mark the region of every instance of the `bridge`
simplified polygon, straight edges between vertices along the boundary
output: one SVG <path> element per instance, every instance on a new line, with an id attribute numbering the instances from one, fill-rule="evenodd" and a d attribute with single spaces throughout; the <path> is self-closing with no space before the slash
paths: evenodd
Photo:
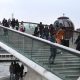
<path id="1" fill-rule="evenodd" d="M 79 34 L 79 33 L 74 32 L 73 41 L 72 43 L 72 37 L 70 40 L 70 47 L 68 47 L 55 43 L 53 43 L 51 42 L 29 34 L 20 32 L 21 31 L 12 30 L 14 29 L 7 28 L 1 25 L 0 26 L 0 47 L 7 51 L 8 52 L 12 55 L 14 56 L 27 66 L 29 71 L 30 71 L 30 74 L 28 75 L 34 75 L 37 77 L 32 77 L 34 78 L 29 80 L 77 80 L 79 78 L 80 72 L 80 52 L 76 50 L 75 49 L 76 45 L 74 43 L 76 39 Z M 61 54 L 57 54 L 56 56 L 55 63 L 53 64 L 49 64 L 50 48 L 50 46 L 54 46 L 56 49 L 61 51 L 63 53 Z M 7 35 L 4 35 L 4 29 L 6 29 L 7 33 Z M 4 80 L 3 78 L 2 80 Z M 25 80 L 27 80 L 26 78 Z"/>

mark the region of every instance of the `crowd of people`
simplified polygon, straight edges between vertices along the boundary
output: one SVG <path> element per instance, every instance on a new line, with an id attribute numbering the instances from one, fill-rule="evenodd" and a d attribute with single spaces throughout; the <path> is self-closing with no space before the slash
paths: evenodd
<path id="1" fill-rule="evenodd" d="M 57 29 L 52 25 L 54 24 L 47 25 L 43 25 L 41 21 L 40 24 L 37 25 L 37 27 L 35 27 L 34 34 L 34 36 L 40 37 L 45 39 L 50 40 L 50 37 L 53 35 L 55 35 L 56 39 L 57 42 L 60 43 L 61 43 L 61 39 L 64 37 L 65 31 L 64 33 L 65 29 L 62 27 L 58 27 Z M 59 39 L 58 40 L 58 38 L 59 38 Z"/>
<path id="2" fill-rule="evenodd" d="M 22 64 L 21 63 L 21 67 L 18 62 L 14 61 L 15 62 L 11 62 L 9 69 L 10 73 L 10 80 L 22 80 L 23 76 L 24 69 L 24 65 Z"/>
<path id="3" fill-rule="evenodd" d="M 65 38 L 66 31 L 64 26 L 61 26 L 57 28 L 55 28 L 52 24 L 48 25 L 43 25 L 41 21 L 40 24 L 37 25 L 37 27 L 35 27 L 34 34 L 34 36 L 40 37 L 44 39 L 48 40 L 54 43 L 56 43 L 69 47 L 69 38 L 67 41 Z M 49 58 L 49 63 L 54 63 L 55 58 L 58 51 L 56 50 L 58 49 L 53 46 L 51 46 L 50 49 L 51 54 Z M 79 36 L 77 38 L 75 42 L 76 46 L 76 50 L 80 51 L 80 33 Z"/>
<path id="4" fill-rule="evenodd" d="M 25 28 L 23 22 L 23 20 L 19 25 L 19 22 L 17 18 L 16 21 L 14 17 L 11 21 L 11 19 L 8 19 L 8 20 L 4 18 L 2 21 L 2 25 L 6 27 L 7 27 L 18 30 L 22 32 L 25 32 Z M 4 32 L 8 31 L 5 29 L 4 29 Z M 6 34 L 7 33 L 5 33 L 5 34 Z"/>
<path id="5" fill-rule="evenodd" d="M 37 27 L 35 27 L 34 34 L 33 33 L 34 36 L 42 38 L 50 41 L 54 43 L 63 44 L 62 42 L 65 38 L 65 31 L 64 26 L 61 26 L 56 28 L 52 25 L 54 24 L 47 25 L 43 25 L 41 21 L 40 24 L 37 25 Z M 2 25 L 6 27 L 11 27 L 13 29 L 20 30 L 18 31 L 25 32 L 25 28 L 23 24 L 23 20 L 19 25 L 19 23 L 18 19 L 14 20 L 16 19 L 9 20 L 11 19 L 6 20 L 5 17 L 2 22 Z M 20 72 L 21 70 L 19 67 L 20 67 L 18 63 L 16 63 L 16 70 L 17 69 L 15 73 L 15 69 L 12 73 L 11 71 L 12 71 L 10 68 L 11 78 L 12 78 L 14 74 L 15 76 L 15 80 L 18 80 L 20 76 L 21 77 L 24 77 L 20 74 L 23 74 L 23 71 L 22 73 Z M 50 46 L 50 50 L 51 54 L 49 58 L 49 63 L 54 63 L 55 58 L 57 53 L 57 48 L 53 47 L 55 46 Z M 79 35 L 77 40 L 76 40 L 75 44 L 77 44 L 77 45 L 76 49 L 80 51 L 80 35 Z M 5 28 L 4 30 L 5 34 L 4 32 L 5 36 L 7 34 L 7 30 Z M 10 67 L 15 65 L 15 63 L 12 62 Z M 17 68 L 18 67 L 18 70 Z"/>
<path id="6" fill-rule="evenodd" d="M 43 25 L 41 21 L 40 24 L 37 25 L 37 27 L 35 27 L 34 34 L 34 36 L 40 37 L 44 39 L 48 40 L 54 43 L 62 44 L 62 41 L 65 37 L 65 30 L 63 26 L 62 27 L 58 27 L 57 30 L 52 24 L 48 25 Z M 56 56 L 57 50 L 58 49 L 53 46 L 50 46 L 50 50 L 51 54 L 49 58 L 49 63 L 54 63 L 54 60 Z"/>

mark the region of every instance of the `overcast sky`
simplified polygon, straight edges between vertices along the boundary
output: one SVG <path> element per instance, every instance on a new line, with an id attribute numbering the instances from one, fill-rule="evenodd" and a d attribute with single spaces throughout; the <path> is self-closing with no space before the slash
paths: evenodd
<path id="1" fill-rule="evenodd" d="M 63 16 L 63 12 L 65 15 L 65 16 L 69 17 L 74 24 L 75 26 L 75 28 L 79 28 L 80 26 L 80 0 L 0 0 L 0 20 L 2 20 L 4 18 L 11 18 L 12 13 L 13 13 L 15 18 L 18 19 L 20 20 L 18 21 L 23 21 L 21 20 L 29 22 L 34 22 L 39 23 L 41 21 L 45 24 L 49 24 L 54 23 L 54 22 L 58 17 Z"/>

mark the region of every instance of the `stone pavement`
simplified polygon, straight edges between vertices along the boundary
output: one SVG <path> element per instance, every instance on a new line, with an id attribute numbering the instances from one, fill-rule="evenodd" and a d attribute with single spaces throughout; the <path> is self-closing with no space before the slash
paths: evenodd
<path id="1" fill-rule="evenodd" d="M 0 80 L 10 80 L 9 77 L 10 76 L 2 78 Z"/>

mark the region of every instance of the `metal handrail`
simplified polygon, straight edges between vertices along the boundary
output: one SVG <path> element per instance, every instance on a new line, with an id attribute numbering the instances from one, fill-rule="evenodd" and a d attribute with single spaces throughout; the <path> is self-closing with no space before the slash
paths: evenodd
<path id="1" fill-rule="evenodd" d="M 46 44 L 55 46 L 57 48 L 70 52 L 72 54 L 77 55 L 75 56 L 80 56 L 80 51 L 78 51 L 69 47 L 64 46 L 56 43 L 52 43 L 52 42 L 38 37 L 33 36 L 33 35 L 21 32 L 7 27 L 5 27 L 1 25 L 0 26 L 1 27 L 7 29 L 14 32 L 28 37 L 34 40 L 35 40 L 46 43 Z"/>

